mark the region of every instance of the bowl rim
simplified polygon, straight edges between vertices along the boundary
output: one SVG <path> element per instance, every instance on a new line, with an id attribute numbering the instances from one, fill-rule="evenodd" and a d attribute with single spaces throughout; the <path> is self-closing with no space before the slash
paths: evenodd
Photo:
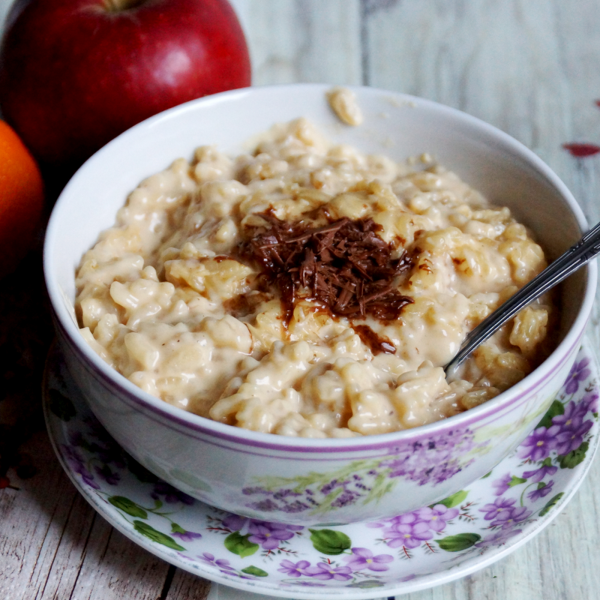
<path id="1" fill-rule="evenodd" d="M 335 451 L 344 452 L 386 447 L 431 435 L 448 428 L 456 429 L 502 410 L 535 390 L 559 368 L 580 342 L 592 309 L 597 283 L 597 266 L 594 260 L 585 266 L 585 291 L 576 318 L 564 337 L 546 360 L 520 382 L 486 403 L 454 416 L 407 430 L 347 438 L 304 438 L 258 432 L 220 423 L 173 406 L 164 401 L 145 392 L 103 361 L 85 341 L 64 304 L 63 294 L 54 272 L 54 252 L 60 240 L 57 232 L 71 191 L 104 157 L 128 142 L 129 138 L 158 124 L 189 112 L 194 113 L 225 102 L 234 103 L 252 95 L 277 92 L 315 94 L 323 95 L 333 87 L 329 84 L 299 83 L 236 89 L 193 100 L 157 114 L 125 131 L 99 150 L 82 165 L 63 189 L 53 208 L 45 234 L 43 257 L 44 278 L 55 321 L 84 364 L 124 394 L 145 412 L 149 410 L 157 415 L 160 422 L 173 422 L 184 428 L 239 444 L 282 451 L 296 451 L 316 452 Z M 531 167 L 556 189 L 568 206 L 582 233 L 587 230 L 587 221 L 581 208 L 567 187 L 553 170 L 531 150 L 510 135 L 478 118 L 446 105 L 420 97 L 384 89 L 361 86 L 343 86 L 356 93 L 394 98 L 403 103 L 410 103 L 443 113 L 456 122 L 465 124 L 494 137 L 502 145 Z"/>

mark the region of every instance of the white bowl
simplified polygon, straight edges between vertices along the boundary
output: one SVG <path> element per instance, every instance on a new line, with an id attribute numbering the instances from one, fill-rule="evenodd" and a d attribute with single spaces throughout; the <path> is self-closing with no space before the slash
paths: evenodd
<path id="1" fill-rule="evenodd" d="M 167 167 L 178 156 L 191 157 L 195 147 L 211 143 L 228 152 L 239 153 L 245 140 L 275 124 L 306 115 L 334 140 L 397 159 L 429 152 L 495 203 L 510 207 L 517 219 L 530 227 L 552 260 L 576 241 L 587 228 L 583 214 L 564 184 L 538 157 L 510 136 L 466 114 L 426 100 L 371 88 L 353 88 L 365 116 L 365 125 L 355 128 L 345 126 L 333 115 L 324 97 L 328 86 L 312 84 L 242 89 L 193 101 L 156 116 L 127 131 L 98 152 L 76 174 L 58 199 L 49 223 L 45 245 L 44 269 L 58 338 L 69 369 L 98 419 L 126 450 L 151 471 L 188 494 L 232 512 L 269 521 L 315 525 L 374 520 L 432 504 L 456 492 L 492 469 L 534 429 L 566 378 L 577 353 L 593 303 L 597 277 L 596 264 L 588 265 L 562 285 L 560 343 L 548 359 L 524 380 L 486 404 L 440 422 L 406 431 L 351 439 L 309 439 L 285 437 L 239 429 L 184 412 L 144 392 L 104 363 L 81 337 L 74 317 L 75 271 L 84 252 L 95 243 L 99 232 L 113 225 L 117 210 L 142 179 Z"/>

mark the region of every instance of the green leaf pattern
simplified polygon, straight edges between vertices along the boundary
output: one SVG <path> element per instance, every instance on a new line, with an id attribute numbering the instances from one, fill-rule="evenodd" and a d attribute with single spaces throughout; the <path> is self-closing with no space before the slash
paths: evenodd
<path id="1" fill-rule="evenodd" d="M 325 529 L 318 530 L 312 529 L 308 529 L 311 534 L 310 538 L 315 549 L 322 554 L 331 555 L 338 555 L 349 549 L 351 546 L 351 540 L 347 535 L 340 531 Z"/>
<path id="2" fill-rule="evenodd" d="M 438 504 L 442 504 L 448 508 L 452 508 L 458 506 L 464 502 L 467 498 L 468 492 L 464 490 L 462 490 L 440 501 Z"/>
<path id="3" fill-rule="evenodd" d="M 250 566 L 245 568 L 241 570 L 242 572 L 247 574 L 252 575 L 259 577 L 267 577 L 268 573 L 262 569 L 258 567 L 254 566 Z"/>
<path id="4" fill-rule="evenodd" d="M 180 545 L 171 537 L 154 529 L 151 525 L 142 521 L 136 520 L 133 523 L 135 530 L 152 541 L 178 551 L 182 551 L 186 549 Z"/>
<path id="5" fill-rule="evenodd" d="M 148 515 L 147 511 L 145 510 L 134 502 L 125 497 L 121 496 L 113 496 L 108 498 L 108 501 L 114 506 L 128 515 L 139 518 L 143 519 L 147 519 Z"/>
<path id="6" fill-rule="evenodd" d="M 249 535 L 240 535 L 239 532 L 234 532 L 225 538 L 224 544 L 226 549 L 231 552 L 238 555 L 243 558 L 256 553 L 259 548 L 258 544 L 249 541 Z"/>
<path id="7" fill-rule="evenodd" d="M 436 541 L 441 549 L 450 552 L 460 552 L 468 549 L 475 545 L 481 538 L 480 534 L 472 533 L 464 533 L 445 537 Z"/>

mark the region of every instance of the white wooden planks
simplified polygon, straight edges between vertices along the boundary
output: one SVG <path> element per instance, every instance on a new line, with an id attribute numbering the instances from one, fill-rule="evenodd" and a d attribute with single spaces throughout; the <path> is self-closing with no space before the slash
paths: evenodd
<path id="1" fill-rule="evenodd" d="M 600 97 L 600 0 L 280 0 L 232 0 L 248 37 L 254 69 L 254 85 L 263 85 L 307 81 L 370 85 L 415 94 L 454 106 L 500 127 L 533 149 L 559 174 L 577 197 L 592 223 L 600 219 L 600 157 L 574 159 L 561 147 L 564 142 L 585 141 L 600 144 L 600 109 L 593 102 Z M 115 599 L 204 600 L 208 592 L 208 582 L 169 566 L 129 541 L 94 513 L 62 474 L 43 435 L 32 444 L 37 463 L 45 470 L 22 484 L 22 491 L 0 490 L 0 599 L 110 600 Z M 600 467 L 596 464 L 575 499 L 550 527 L 508 558 L 467 578 L 437 588 L 404 596 L 409 600 L 586 600 L 600 596 L 598 504 L 596 490 L 600 489 Z M 597 307 L 590 335 L 600 348 L 600 311 Z M 0 0 L 0 20 L 12 1 Z"/>
<path id="2" fill-rule="evenodd" d="M 300 82 L 328 82 L 338 84 L 361 84 L 360 27 L 360 4 L 358 0 L 235 0 L 234 4 L 238 10 L 249 42 L 253 68 L 253 84 L 258 85 Z"/>

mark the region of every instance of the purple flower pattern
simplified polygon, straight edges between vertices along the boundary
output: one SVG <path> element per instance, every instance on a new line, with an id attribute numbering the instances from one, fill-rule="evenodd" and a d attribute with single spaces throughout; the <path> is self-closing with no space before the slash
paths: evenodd
<path id="1" fill-rule="evenodd" d="M 214 555 L 210 553 L 204 553 L 196 557 L 201 560 L 201 561 L 217 568 L 226 573 L 231 572 L 235 572 L 235 568 L 231 566 L 229 561 L 225 559 L 216 559 Z"/>
<path id="2" fill-rule="evenodd" d="M 508 519 L 512 513 L 516 499 L 499 498 L 493 503 L 484 505 L 479 511 L 485 513 L 484 519 L 488 521 L 503 521 Z"/>
<path id="3" fill-rule="evenodd" d="M 446 526 L 447 522 L 458 516 L 459 510 L 455 508 L 449 508 L 442 504 L 439 504 L 432 507 L 427 507 L 417 510 L 416 513 L 418 519 L 428 524 L 430 529 L 436 532 L 441 532 Z"/>
<path id="4" fill-rule="evenodd" d="M 366 568 L 366 569 L 377 572 L 387 571 L 389 568 L 388 564 L 393 561 L 393 556 L 386 554 L 375 555 L 369 550 L 365 548 L 352 548 L 352 556 L 344 558 L 347 562 L 346 566 L 351 568 L 354 571 L 358 571 Z"/>
<path id="5" fill-rule="evenodd" d="M 288 540 L 292 538 L 294 534 L 289 530 L 274 528 L 269 524 L 267 525 L 251 524 L 249 530 L 251 534 L 248 539 L 250 542 L 258 544 L 264 549 L 271 550 L 279 547 L 280 541 Z"/>
<path id="6" fill-rule="evenodd" d="M 577 450 L 590 439 L 592 426 L 598 410 L 598 391 L 586 381 L 591 375 L 590 360 L 585 357 L 574 365 L 558 399 L 563 406 L 562 413 L 545 418 L 520 447 L 517 453 L 525 469 L 501 474 L 490 481 L 496 500 L 473 509 L 481 515 L 474 517 L 488 524 L 480 538 L 466 552 L 484 552 L 491 548 L 502 546 L 521 533 L 523 524 L 556 502 L 560 495 L 548 500 L 555 491 L 558 468 L 573 468 L 572 463 L 562 464 L 561 459 Z M 357 470 L 304 490 L 289 486 L 271 490 L 265 487 L 247 488 L 244 493 L 271 510 L 282 510 L 292 513 L 313 509 L 329 495 L 333 507 L 351 506 L 367 496 L 377 478 L 383 476 L 389 479 L 402 478 L 424 485 L 436 485 L 448 480 L 463 467 L 453 455 L 478 447 L 471 431 L 452 432 L 445 439 L 425 441 L 407 448 L 397 447 L 384 459 L 366 471 Z M 270 572 L 277 571 L 299 586 L 354 585 L 362 577 L 371 582 L 386 575 L 397 560 L 394 555 L 357 545 L 349 547 L 336 561 L 322 555 L 319 560 L 291 559 L 295 552 L 281 557 Z M 60 449 L 73 470 L 86 485 L 96 490 L 104 489 L 104 485 L 119 486 L 130 460 L 92 418 L 86 421 L 87 432 L 76 431 Z M 381 529 L 381 539 L 388 548 L 413 550 L 426 545 L 431 552 L 439 552 L 444 535 L 453 536 L 458 529 L 455 524 L 464 523 L 465 534 L 470 531 L 468 520 L 460 521 L 471 509 L 438 504 L 366 526 Z M 226 514 L 220 521 L 230 532 L 238 532 L 265 551 L 281 553 L 296 535 L 306 536 L 303 526 L 291 526 Z M 266 575 L 255 567 L 247 571 L 242 563 L 238 570 L 230 561 L 207 552 L 194 555 L 178 552 L 182 558 L 210 565 L 224 575 L 255 580 Z M 195 503 L 192 498 L 163 482 L 150 482 L 150 497 L 171 504 L 179 503 L 183 507 Z M 204 538 L 201 533 L 187 530 L 174 524 L 170 535 L 181 542 L 194 543 Z M 454 531 L 444 533 L 450 525 Z"/>
<path id="7" fill-rule="evenodd" d="M 550 459 L 546 459 L 538 469 L 523 472 L 523 478 L 531 480 L 534 483 L 538 483 L 542 481 L 546 476 L 552 476 L 558 471 L 558 467 L 551 465 Z"/>
<path id="8" fill-rule="evenodd" d="M 557 454 L 562 455 L 566 455 L 576 450 L 583 444 L 584 438 L 592 427 L 593 425 L 592 421 L 585 421 L 578 426 L 566 427 L 556 436 L 556 446 Z"/>
<path id="9" fill-rule="evenodd" d="M 547 458 L 552 450 L 556 447 L 556 436 L 560 430 L 559 425 L 553 425 L 548 429 L 545 427 L 538 427 L 522 444 L 517 453 L 520 458 L 527 459 L 536 462 Z"/>
<path id="10" fill-rule="evenodd" d="M 434 534 L 431 532 L 427 523 L 419 521 L 420 522 L 399 524 L 391 527 L 385 531 L 387 545 L 393 548 L 404 547 L 412 549 L 419 547 L 424 542 L 431 540 Z"/>
<path id="11" fill-rule="evenodd" d="M 537 488 L 532 491 L 528 494 L 528 498 L 532 501 L 535 501 L 546 496 L 553 491 L 554 481 L 550 480 L 547 484 L 539 484 Z"/>
<path id="12" fill-rule="evenodd" d="M 98 490 L 100 487 L 86 466 L 84 459 L 75 447 L 64 445 L 62 447 L 66 457 L 74 472 L 80 475 L 84 483 L 94 489 Z"/>
<path id="13" fill-rule="evenodd" d="M 190 531 L 185 530 L 179 531 L 176 530 L 171 532 L 171 536 L 175 537 L 181 540 L 186 542 L 190 542 L 196 539 L 202 539 L 202 534 Z"/>
<path id="14" fill-rule="evenodd" d="M 345 581 L 351 579 L 352 570 L 349 566 L 340 567 L 336 567 L 328 563 L 320 562 L 315 566 L 306 568 L 305 573 L 311 577 L 321 580 L 330 580 L 332 579 L 341 581 Z"/>
<path id="15" fill-rule="evenodd" d="M 498 515 L 490 525 L 492 527 L 500 527 L 504 529 L 512 528 L 514 524 L 524 521 L 532 515 L 532 511 L 523 505 L 519 507 L 514 507 L 508 511 L 504 511 Z"/>
<path id="16" fill-rule="evenodd" d="M 572 394 L 576 393 L 581 382 L 585 381 L 590 376 L 591 370 L 587 367 L 590 363 L 590 359 L 587 357 L 579 361 L 576 360 L 571 369 L 564 387 L 566 394 Z"/>
<path id="17" fill-rule="evenodd" d="M 286 574 L 293 577 L 300 577 L 304 575 L 307 575 L 306 570 L 310 565 L 310 561 L 302 560 L 294 563 L 286 559 L 281 562 L 278 571 Z"/>
<path id="18" fill-rule="evenodd" d="M 118 472 L 112 470 L 108 464 L 106 464 L 101 467 L 95 466 L 94 470 L 99 477 L 100 477 L 110 485 L 117 485 L 120 480 L 121 476 Z"/>
<path id="19" fill-rule="evenodd" d="M 541 467 L 537 470 L 527 471 L 523 474 L 525 478 L 533 477 L 536 482 L 540 481 L 547 475 L 554 475 L 558 467 L 546 464 L 551 452 L 555 450 L 557 455 L 562 456 L 568 455 L 581 447 L 593 425 L 593 421 L 585 417 L 590 413 L 597 414 L 598 392 L 595 390 L 585 395 L 578 403 L 572 400 L 565 404 L 562 414 L 553 415 L 550 427 L 540 426 L 523 442 L 518 451 L 518 456 L 533 463 L 544 461 Z M 580 381 L 585 380 L 589 375 L 587 367 L 589 360 L 585 359 L 575 365 L 564 387 L 566 394 L 570 389 L 576 391 Z M 502 490 L 502 484 L 499 479 L 494 485 L 498 485 Z M 588 372 L 585 377 L 579 375 Z"/>
<path id="20" fill-rule="evenodd" d="M 584 396 L 579 404 L 580 410 L 585 413 L 589 412 L 595 415 L 598 413 L 598 403 L 599 395 L 597 390 L 593 390 L 592 392 L 588 393 Z"/>
<path id="21" fill-rule="evenodd" d="M 368 461 L 357 462 L 351 474 L 346 472 L 328 477 L 324 475 L 316 480 L 313 484 L 294 487 L 290 485 L 290 481 L 280 478 L 281 486 L 270 484 L 244 487 L 243 492 L 249 499 L 246 507 L 264 512 L 274 512 L 281 511 L 288 514 L 300 514 L 307 511 L 325 511 L 347 507 L 366 502 L 375 485 L 382 477 L 393 480 L 400 479 L 416 482 L 420 485 L 438 485 L 448 480 L 472 463 L 474 459 L 461 458 L 472 450 L 484 448 L 490 441 L 475 443 L 473 430 L 467 428 L 450 430 L 443 435 L 437 435 L 415 442 L 406 443 L 389 449 L 389 457 Z"/>
<path id="22" fill-rule="evenodd" d="M 304 526 L 299 526 L 275 523 L 242 517 L 229 512 L 222 520 L 222 526 L 227 530 L 233 532 L 239 532 L 248 535 L 248 541 L 257 544 L 264 550 L 274 550 L 279 548 L 282 542 L 288 541 L 294 537 L 295 533 L 303 530 Z"/>
<path id="23" fill-rule="evenodd" d="M 501 478 L 492 482 L 492 486 L 494 489 L 494 493 L 496 496 L 500 496 L 506 492 L 510 487 L 510 483 L 512 479 L 511 475 L 508 473 Z"/>
<path id="24" fill-rule="evenodd" d="M 435 535 L 443 531 L 449 522 L 459 515 L 459 510 L 455 508 L 449 508 L 442 504 L 438 504 L 431 507 L 427 507 L 395 517 L 381 521 L 367 524 L 368 528 L 382 528 L 382 540 L 391 548 L 403 548 L 412 550 L 433 539 Z"/>
<path id="25" fill-rule="evenodd" d="M 503 498 L 497 498 L 494 503 L 486 504 L 478 511 L 484 513 L 484 520 L 491 521 L 490 528 L 500 527 L 504 530 L 514 526 L 514 524 L 524 521 L 532 515 L 532 511 L 524 506 L 515 506 L 517 499 Z"/>
<path id="26" fill-rule="evenodd" d="M 154 484 L 154 489 L 151 495 L 152 499 L 158 500 L 162 498 L 167 503 L 171 504 L 180 502 L 187 505 L 191 505 L 194 503 L 194 499 L 188 495 L 175 488 L 169 484 L 163 481 L 159 481 Z"/>
<path id="27" fill-rule="evenodd" d="M 581 425 L 588 411 L 587 403 L 584 405 L 571 401 L 566 406 L 563 414 L 554 416 L 552 420 L 553 425 L 558 425 L 562 430 L 576 428 Z"/>

